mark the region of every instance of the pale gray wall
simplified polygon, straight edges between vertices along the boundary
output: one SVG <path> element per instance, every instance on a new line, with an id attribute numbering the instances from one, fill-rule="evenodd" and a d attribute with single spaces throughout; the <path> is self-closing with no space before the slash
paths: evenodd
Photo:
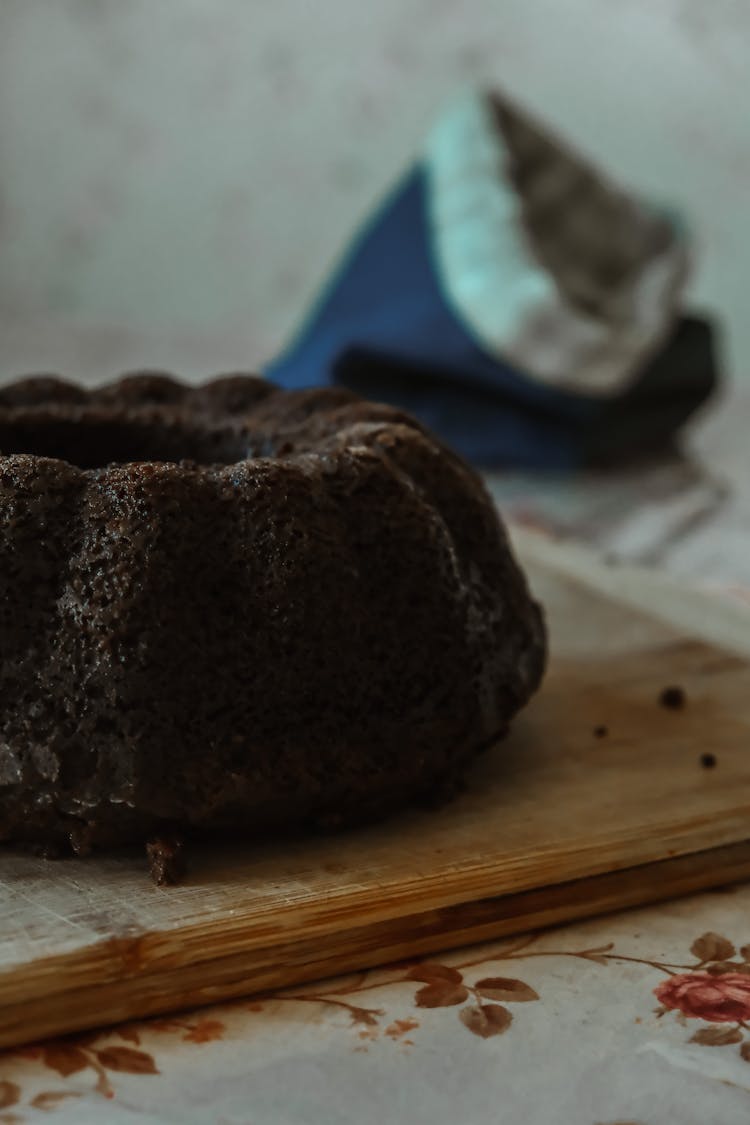
<path id="1" fill-rule="evenodd" d="M 679 204 L 695 224 L 701 256 L 695 299 L 720 307 L 730 326 L 730 355 L 737 374 L 750 368 L 750 318 L 745 310 L 750 246 L 750 5 L 733 0 L 389 0 L 0 0 L 0 376 L 39 366 L 106 374 L 124 362 L 175 363 L 191 370 L 259 363 L 280 345 L 353 226 L 412 155 L 436 110 L 453 91 L 469 81 L 500 82 L 629 182 Z"/>

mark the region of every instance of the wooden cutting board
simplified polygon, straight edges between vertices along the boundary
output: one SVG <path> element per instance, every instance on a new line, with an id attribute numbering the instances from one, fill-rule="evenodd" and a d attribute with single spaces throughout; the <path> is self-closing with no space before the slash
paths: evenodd
<path id="1" fill-rule="evenodd" d="M 510 739 L 482 758 L 464 796 L 442 811 L 413 813 L 358 833 L 232 852 L 209 848 L 194 856 L 189 879 L 181 887 L 158 889 L 149 883 L 140 855 L 51 863 L 6 851 L 0 854 L 0 1046 L 261 991 L 677 895 L 750 876 L 750 663 L 743 657 L 675 629 L 564 572 L 552 562 L 530 560 L 535 588 L 548 607 L 553 643 L 553 661 L 542 693 L 517 722 Z M 681 711 L 666 710 L 657 703 L 663 686 L 675 683 L 685 688 L 689 704 Z M 715 754 L 715 769 L 701 767 L 701 754 Z M 608 727 L 607 737 L 594 737 L 598 725 Z"/>

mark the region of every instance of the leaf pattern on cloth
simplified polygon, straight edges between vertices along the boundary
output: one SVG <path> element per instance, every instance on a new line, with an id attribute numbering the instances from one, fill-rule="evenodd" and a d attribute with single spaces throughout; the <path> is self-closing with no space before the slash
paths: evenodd
<path id="1" fill-rule="evenodd" d="M 418 1007 L 431 1008 L 453 1006 L 464 1002 L 469 997 L 469 991 L 463 984 L 446 981 L 441 981 L 433 984 L 429 984 L 418 990 L 415 997 L 415 1002 Z"/>
<path id="2" fill-rule="evenodd" d="M 5 1109 L 17 1104 L 20 1098 L 20 1087 L 15 1083 L 9 1080 L 2 1080 L 0 1083 L 0 1109 Z"/>
<path id="3" fill-rule="evenodd" d="M 743 1041 L 743 1037 L 741 1031 L 737 1028 L 729 1028 L 710 1027 L 706 1028 L 702 1028 L 695 1032 L 689 1041 L 695 1043 L 711 1046 L 723 1046 Z"/>
<path id="4" fill-rule="evenodd" d="M 139 1033 L 132 1024 L 126 1024 L 119 1028 L 101 1032 L 85 1032 L 78 1036 L 18 1049 L 14 1054 L 19 1058 L 38 1062 L 64 1079 L 75 1077 L 91 1070 L 96 1076 L 95 1091 L 103 1097 L 110 1099 L 115 1095 L 110 1079 L 110 1073 L 120 1073 L 140 1076 L 160 1074 L 152 1054 L 131 1047 L 111 1044 L 98 1046 L 104 1038 L 113 1035 L 130 1042 L 139 1042 Z M 85 1091 L 78 1089 L 63 1090 L 42 1090 L 29 1099 L 28 1106 L 52 1113 L 65 1100 L 82 1096 Z M 22 1091 L 16 1083 L 0 1080 L 0 1108 L 19 1104 Z M 0 1125 L 7 1125 L 8 1117 L 0 1117 Z"/>
<path id="5" fill-rule="evenodd" d="M 43 1063 L 62 1077 L 67 1077 L 85 1069 L 91 1064 L 85 1052 L 81 1047 L 61 1041 L 46 1045 L 43 1049 Z"/>
<path id="6" fill-rule="evenodd" d="M 461 1021 L 473 1034 L 486 1039 L 503 1033 L 509 1028 L 512 1021 L 512 1013 L 502 1005 L 493 1004 L 464 1008 L 460 1014 Z"/>
<path id="7" fill-rule="evenodd" d="M 115 1046 L 102 1049 L 96 1052 L 96 1058 L 105 1069 L 120 1072 L 134 1074 L 158 1074 L 153 1057 L 145 1052 L 126 1047 L 119 1047 Z"/>
<path id="8" fill-rule="evenodd" d="M 422 962 L 410 968 L 403 979 L 424 982 L 424 986 L 415 993 L 414 1002 L 417 1007 L 428 1008 L 449 1007 L 461 1004 L 471 997 L 474 1003 L 459 1012 L 461 1021 L 468 1030 L 483 1038 L 490 1038 L 506 1031 L 512 1020 L 512 1013 L 501 1004 L 485 1004 L 486 1000 L 513 1003 L 534 1001 L 539 999 L 539 995 L 534 988 L 519 979 L 510 977 L 484 977 L 472 984 L 466 980 L 462 969 L 472 966 L 452 966 L 434 962 Z"/>
<path id="9" fill-rule="evenodd" d="M 518 1002 L 524 1002 L 538 1000 L 539 996 L 535 990 L 522 981 L 511 978 L 496 977 L 494 978 L 485 978 L 476 982 L 475 989 L 482 997 L 492 1000 Z"/>
<path id="10" fill-rule="evenodd" d="M 724 961 L 734 956 L 736 951 L 734 945 L 721 935 L 712 932 L 708 932 L 695 939 L 691 946 L 691 953 L 702 963 L 710 961 Z"/>

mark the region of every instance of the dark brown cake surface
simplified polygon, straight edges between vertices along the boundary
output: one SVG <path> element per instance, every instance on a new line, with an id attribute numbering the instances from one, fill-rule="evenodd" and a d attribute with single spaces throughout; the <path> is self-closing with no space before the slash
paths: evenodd
<path id="1" fill-rule="evenodd" d="M 545 653 L 544 625 L 479 477 L 413 420 L 390 407 L 364 402 L 346 390 L 283 391 L 252 376 L 226 376 L 192 389 L 160 373 L 143 373 L 90 392 L 52 377 L 32 377 L 0 389 L 0 838 L 76 851 L 194 831 L 283 832 L 356 823 L 447 790 L 475 753 L 501 735 L 541 680 Z"/>

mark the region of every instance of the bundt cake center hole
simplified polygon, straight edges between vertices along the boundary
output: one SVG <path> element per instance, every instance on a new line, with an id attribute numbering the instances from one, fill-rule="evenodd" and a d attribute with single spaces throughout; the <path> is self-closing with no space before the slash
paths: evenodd
<path id="1" fill-rule="evenodd" d="M 138 462 L 175 462 L 188 461 L 200 464 L 231 464 L 249 456 L 249 437 L 240 427 L 191 424 L 185 420 L 111 417 L 84 417 L 36 416 L 0 422 L 0 455 L 23 454 L 59 459 L 85 470 Z"/>

